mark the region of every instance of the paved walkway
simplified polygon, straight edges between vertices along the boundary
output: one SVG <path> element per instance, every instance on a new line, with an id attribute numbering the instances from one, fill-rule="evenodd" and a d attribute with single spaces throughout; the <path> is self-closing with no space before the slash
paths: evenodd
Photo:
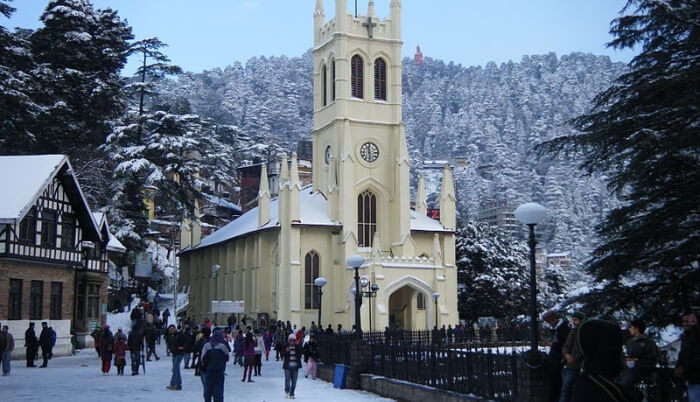
<path id="1" fill-rule="evenodd" d="M 183 384 L 183 391 L 169 391 L 165 389 L 169 382 L 171 370 L 171 360 L 165 356 L 164 345 L 160 345 L 158 350 L 161 361 L 146 362 L 147 375 L 131 376 L 130 363 L 125 370 L 125 377 L 117 376 L 114 366 L 109 376 L 103 376 L 100 371 L 101 363 L 94 350 L 81 350 L 76 356 L 51 359 L 48 368 L 27 368 L 24 361 L 13 361 L 11 375 L 7 377 L 0 377 L 0 401 L 103 402 L 146 401 L 150 402 L 163 401 L 173 402 L 184 401 L 190 402 L 203 400 L 201 380 L 193 375 L 193 370 L 182 370 Z M 260 401 L 285 401 L 284 388 L 284 379 L 281 362 L 263 361 L 262 377 L 253 377 L 255 383 L 241 383 L 242 367 L 228 365 L 225 387 L 225 400 L 253 402 Z M 388 400 L 366 392 L 336 389 L 329 383 L 319 380 L 305 379 L 300 371 L 296 392 L 297 400 L 306 401 L 361 401 Z"/>

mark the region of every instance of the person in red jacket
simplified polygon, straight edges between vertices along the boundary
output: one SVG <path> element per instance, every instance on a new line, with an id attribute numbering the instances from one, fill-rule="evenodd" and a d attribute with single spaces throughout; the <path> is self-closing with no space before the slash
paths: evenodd
<path id="1" fill-rule="evenodd" d="M 117 369 L 117 375 L 122 376 L 124 375 L 124 368 L 126 364 L 126 360 L 127 342 L 126 337 L 120 328 L 115 336 L 114 354 L 115 356 L 114 364 Z"/>

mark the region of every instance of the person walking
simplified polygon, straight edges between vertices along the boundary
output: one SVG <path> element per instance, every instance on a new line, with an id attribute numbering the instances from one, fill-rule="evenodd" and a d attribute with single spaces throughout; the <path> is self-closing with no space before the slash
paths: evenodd
<path id="1" fill-rule="evenodd" d="M 257 341 L 253 336 L 252 332 L 248 332 L 245 337 L 244 344 L 243 354 L 244 360 L 244 366 L 242 382 L 246 382 L 246 376 L 248 377 L 247 382 L 254 382 L 251 378 L 255 364 L 255 348 L 257 345 Z"/>
<path id="2" fill-rule="evenodd" d="M 0 326 L 0 363 L 4 363 L 4 353 L 7 346 L 7 337 L 3 331 L 2 330 L 2 326 Z"/>
<path id="3" fill-rule="evenodd" d="M 163 327 L 169 326 L 169 321 L 170 313 L 168 308 L 166 308 L 162 313 Z"/>
<path id="4" fill-rule="evenodd" d="M 265 352 L 265 360 L 269 362 L 269 355 L 272 345 L 273 340 L 273 336 L 269 328 L 264 331 L 263 340 Z"/>
<path id="5" fill-rule="evenodd" d="M 111 368 L 111 362 L 114 349 L 114 337 L 110 329 L 109 325 L 105 325 L 101 335 L 100 355 L 102 362 L 102 375 L 108 375 Z"/>
<path id="6" fill-rule="evenodd" d="M 119 329 L 115 338 L 114 352 L 115 358 L 114 364 L 117 369 L 117 376 L 124 376 L 124 368 L 126 364 L 126 351 L 128 347 L 126 338 L 121 331 L 121 329 Z"/>
<path id="7" fill-rule="evenodd" d="M 170 385 L 166 387 L 169 390 L 182 390 L 182 381 L 180 371 L 180 365 L 183 360 L 186 336 L 185 334 L 177 330 L 175 326 L 171 324 L 168 328 L 168 334 L 166 340 L 167 346 L 172 356 L 172 373 Z"/>
<path id="8" fill-rule="evenodd" d="M 152 354 L 156 360 L 159 360 L 159 357 L 156 352 L 156 347 L 157 329 L 151 324 L 146 324 L 145 334 L 147 346 L 147 353 L 146 360 L 150 362 Z M 168 349 L 166 346 L 166 352 Z"/>
<path id="9" fill-rule="evenodd" d="M 39 342 L 36 335 L 34 330 L 35 324 L 34 322 L 30 322 L 28 328 L 25 332 L 25 338 L 26 357 L 27 367 L 36 367 L 34 363 L 38 352 Z"/>
<path id="10" fill-rule="evenodd" d="M 143 332 L 140 326 L 135 325 L 130 332 L 128 336 L 127 345 L 128 349 L 130 353 L 131 367 L 132 376 L 138 375 L 139 371 L 139 367 L 141 362 L 141 354 L 143 346 Z"/>
<path id="11" fill-rule="evenodd" d="M 282 326 L 281 325 L 277 327 L 274 338 L 276 361 L 279 361 L 283 356 L 283 352 L 285 348 L 286 344 L 286 338 L 287 336 Z"/>
<path id="12" fill-rule="evenodd" d="M 562 372 L 562 386 L 559 402 L 569 402 L 571 398 L 573 387 L 581 367 L 582 354 L 576 342 L 578 328 L 583 320 L 585 319 L 585 315 L 581 312 L 575 312 L 572 316 L 573 329 L 569 333 L 562 349 L 563 356 L 566 362 Z"/>
<path id="13" fill-rule="evenodd" d="M 261 338 L 259 330 L 254 331 L 255 346 L 255 355 L 254 376 L 261 376 L 262 360 L 262 356 L 264 349 L 263 341 Z"/>
<path id="14" fill-rule="evenodd" d="M 41 346 L 43 363 L 40 367 L 45 368 L 47 367 L 48 361 L 51 357 L 52 353 L 52 330 L 48 328 L 47 322 L 42 322 L 42 330 L 39 337 L 39 345 Z"/>
<path id="15" fill-rule="evenodd" d="M 204 345 L 201 353 L 202 355 L 200 366 L 201 371 L 205 379 L 206 386 L 204 388 L 204 402 L 223 402 L 225 373 L 226 364 L 229 358 L 230 350 L 224 338 L 222 331 L 217 329 L 211 337 L 211 340 Z"/>
<path id="16" fill-rule="evenodd" d="M 312 333 L 308 342 L 303 346 L 304 356 L 304 361 L 306 364 L 305 374 L 305 378 L 308 378 L 311 374 L 312 380 L 316 380 L 317 370 L 317 365 L 319 354 L 318 345 L 316 341 L 315 335 Z"/>
<path id="17" fill-rule="evenodd" d="M 235 338 L 234 339 L 234 352 L 235 356 L 234 360 L 234 364 L 239 364 L 240 366 L 244 366 L 243 360 L 244 344 L 245 338 L 241 330 L 238 330 Z"/>
<path id="18" fill-rule="evenodd" d="M 0 335 L 4 340 L 2 356 L 2 366 L 3 376 L 9 376 L 11 369 L 11 356 L 14 349 L 15 345 L 14 339 L 11 333 L 9 333 L 9 328 L 7 325 L 3 325 Z"/>
<path id="19" fill-rule="evenodd" d="M 208 394 L 207 388 L 206 377 L 205 373 L 202 371 L 201 362 L 201 353 L 205 344 L 210 341 L 210 329 L 207 327 L 203 327 L 198 335 L 193 348 L 193 361 L 192 363 L 195 369 L 194 375 L 199 376 L 202 383 L 204 397 L 206 398 Z"/>
<path id="20" fill-rule="evenodd" d="M 288 399 L 295 399 L 295 392 L 298 375 L 298 371 L 301 365 L 301 359 L 303 352 L 301 346 L 297 342 L 297 337 L 293 334 L 288 335 L 288 346 L 284 349 L 283 356 L 283 369 L 285 373 L 285 394 Z"/>
<path id="21" fill-rule="evenodd" d="M 700 402 L 700 328 L 697 321 L 697 315 L 692 312 L 688 312 L 683 314 L 681 323 L 684 329 L 681 339 L 681 346 L 675 371 L 676 375 L 683 378 L 687 381 L 688 388 L 688 398 L 689 402 Z"/>

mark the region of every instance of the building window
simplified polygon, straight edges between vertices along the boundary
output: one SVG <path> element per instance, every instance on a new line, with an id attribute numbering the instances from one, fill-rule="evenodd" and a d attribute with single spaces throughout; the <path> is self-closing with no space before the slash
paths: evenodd
<path id="1" fill-rule="evenodd" d="M 374 68 L 374 85 L 375 99 L 387 101 L 387 91 L 386 68 L 386 63 L 383 58 L 379 58 L 375 61 Z"/>
<path id="2" fill-rule="evenodd" d="M 372 247 L 374 235 L 376 231 L 376 197 L 371 191 L 365 191 L 358 196 L 358 247 Z"/>
<path id="3" fill-rule="evenodd" d="M 354 55 L 351 60 L 351 76 L 352 92 L 352 96 L 356 98 L 364 98 L 364 84 L 363 86 L 364 74 L 363 70 L 364 68 L 364 63 L 362 57 L 358 55 Z"/>
<path id="4" fill-rule="evenodd" d="M 43 281 L 32 280 L 30 290 L 30 320 L 38 320 L 42 319 L 43 307 Z"/>
<path id="5" fill-rule="evenodd" d="M 77 303 L 76 310 L 77 320 L 86 320 L 86 309 L 85 311 L 87 286 L 85 282 L 81 281 L 79 284 L 78 288 Z"/>
<path id="6" fill-rule="evenodd" d="M 51 282 L 51 293 L 50 316 L 50 320 L 62 320 L 62 302 L 63 282 Z"/>
<path id="7" fill-rule="evenodd" d="M 425 295 L 422 293 L 418 293 L 417 296 L 417 309 L 420 310 L 425 310 Z"/>
<path id="8" fill-rule="evenodd" d="M 322 102 L 323 106 L 326 106 L 327 104 L 328 84 L 327 69 L 326 65 L 323 65 L 321 70 L 322 78 Z"/>
<path id="9" fill-rule="evenodd" d="M 20 224 L 20 232 L 19 237 L 21 242 L 26 244 L 35 245 L 36 243 L 36 210 L 33 206 L 32 208 L 23 219 Z"/>
<path id="10" fill-rule="evenodd" d="M 47 209 L 46 209 L 41 212 L 42 227 L 41 234 L 41 247 L 56 248 L 56 236 L 57 228 L 56 215 L 56 211 Z"/>
<path id="11" fill-rule="evenodd" d="M 9 284 L 9 291 L 8 314 L 8 320 L 21 320 L 22 300 L 22 287 L 23 283 L 22 279 L 10 279 Z"/>
<path id="12" fill-rule="evenodd" d="M 88 319 L 95 319 L 99 318 L 99 305 L 100 295 L 99 297 L 100 285 L 94 285 L 90 284 L 88 287 Z"/>
<path id="13" fill-rule="evenodd" d="M 333 103 L 336 99 L 336 63 L 334 59 L 333 58 L 331 65 L 331 100 Z"/>
<path id="14" fill-rule="evenodd" d="M 71 215 L 65 213 L 62 217 L 61 232 L 61 248 L 68 250 L 75 250 L 75 218 Z"/>
<path id="15" fill-rule="evenodd" d="M 319 276 L 320 259 L 318 253 L 312 251 L 307 253 L 305 259 L 305 309 L 317 309 L 320 304 L 320 297 L 318 291 L 315 287 L 314 282 Z"/>

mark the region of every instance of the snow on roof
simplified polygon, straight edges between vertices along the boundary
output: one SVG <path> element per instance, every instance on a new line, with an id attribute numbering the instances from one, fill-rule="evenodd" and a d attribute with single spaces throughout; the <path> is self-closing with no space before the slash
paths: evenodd
<path id="1" fill-rule="evenodd" d="M 227 200 L 211 195 L 204 193 L 203 192 L 204 197 L 210 202 L 216 205 L 233 210 L 239 213 L 242 211 L 241 207 Z"/>
<path id="2" fill-rule="evenodd" d="M 109 229 L 109 226 L 107 218 L 105 214 L 101 212 L 93 212 L 92 215 L 94 219 L 97 223 L 101 230 L 103 224 L 106 226 L 106 231 L 108 234 L 107 250 L 120 253 L 125 253 L 127 250 L 125 246 L 113 235 Z"/>
<path id="3" fill-rule="evenodd" d="M 279 227 L 278 204 L 280 198 L 273 198 L 270 203 L 270 221 L 262 226 L 258 226 L 258 207 L 251 209 L 238 218 L 203 239 L 200 244 L 192 249 L 200 249 L 251 233 L 272 228 Z M 293 224 L 297 225 L 320 226 L 341 226 L 339 222 L 331 220 L 327 213 L 328 209 L 327 200 L 321 192 L 312 192 L 312 185 L 307 185 L 300 191 L 300 221 Z M 410 210 L 411 222 L 411 230 L 422 231 L 432 231 L 441 232 L 448 231 L 439 222 Z"/>
<path id="4" fill-rule="evenodd" d="M 46 185 L 51 181 L 58 169 L 68 159 L 63 155 L 29 155 L 27 156 L 0 156 L 0 170 L 2 174 L 0 178 L 0 188 L 4 188 L 4 193 L 0 200 L 0 222 L 13 223 L 22 219 L 28 210 L 43 191 Z"/>

